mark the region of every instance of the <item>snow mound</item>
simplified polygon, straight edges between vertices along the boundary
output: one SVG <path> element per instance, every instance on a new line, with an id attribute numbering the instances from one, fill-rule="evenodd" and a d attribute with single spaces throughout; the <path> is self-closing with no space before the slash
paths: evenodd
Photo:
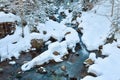
<path id="1" fill-rule="evenodd" d="M 89 13 L 83 13 L 82 17 L 79 19 L 77 20 L 80 21 L 82 20 L 82 22 L 79 26 L 79 27 L 83 27 L 83 31 L 82 29 L 83 34 L 82 38 L 83 44 L 84 42 L 88 50 L 93 50 L 98 49 L 99 46 L 104 44 L 104 41 L 109 34 L 111 22 L 104 16 L 102 16 L 95 14 L 91 12 L 87 12 Z"/>

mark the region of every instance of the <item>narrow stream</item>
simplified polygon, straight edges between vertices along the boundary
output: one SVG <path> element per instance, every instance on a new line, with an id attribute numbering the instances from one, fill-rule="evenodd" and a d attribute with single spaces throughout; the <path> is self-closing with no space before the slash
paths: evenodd
<path id="1" fill-rule="evenodd" d="M 41 73 L 37 71 L 38 69 L 38 67 L 36 67 L 28 71 L 24 72 L 21 71 L 20 68 L 23 63 L 21 62 L 26 61 L 28 60 L 28 61 L 32 59 L 31 55 L 29 53 L 25 54 L 18 60 L 16 60 L 16 64 L 14 65 L 9 65 L 5 63 L 7 62 L 0 63 L 1 67 L 5 70 L 2 72 L 0 72 L 0 80 L 28 80 L 80 80 L 81 78 L 82 73 L 81 72 L 84 66 L 83 67 L 83 62 L 87 59 L 89 55 L 87 49 L 86 51 L 86 47 L 83 43 L 81 39 L 81 34 L 79 34 L 80 40 L 80 42 L 78 44 L 76 48 L 76 52 L 74 53 L 73 54 L 71 50 L 69 55 L 67 55 L 67 59 L 62 62 L 59 63 L 51 62 L 45 65 L 42 66 L 46 69 L 47 72 L 45 73 Z M 63 19 L 62 16 L 59 16 L 58 22 L 59 22 Z M 69 24 L 66 26 L 71 27 L 71 24 Z M 64 67 L 64 71 L 62 68 L 60 67 Z"/>

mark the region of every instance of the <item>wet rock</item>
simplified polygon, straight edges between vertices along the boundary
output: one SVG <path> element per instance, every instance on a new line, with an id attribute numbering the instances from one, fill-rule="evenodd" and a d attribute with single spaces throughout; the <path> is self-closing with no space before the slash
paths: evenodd
<path id="1" fill-rule="evenodd" d="M 49 19 L 52 19 L 53 21 L 57 21 L 56 17 L 54 16 L 49 16 Z"/>
<path id="2" fill-rule="evenodd" d="M 50 37 L 49 41 L 56 42 L 58 40 L 52 37 Z"/>
<path id="3" fill-rule="evenodd" d="M 80 26 L 77 30 L 77 32 L 81 34 L 82 36 L 83 33 L 82 32 L 83 28 L 81 27 Z"/>
<path id="4" fill-rule="evenodd" d="M 65 32 L 65 36 L 69 34 L 71 34 L 71 32 L 67 32 L 66 34 Z"/>
<path id="5" fill-rule="evenodd" d="M 103 49 L 103 46 L 101 44 L 99 47 L 99 50 Z"/>
<path id="6" fill-rule="evenodd" d="M 66 71 L 66 66 L 64 64 L 62 67 L 61 65 L 61 70 L 64 71 Z"/>
<path id="7" fill-rule="evenodd" d="M 60 55 L 60 53 L 56 51 L 55 51 L 52 53 L 56 56 Z"/>
<path id="8" fill-rule="evenodd" d="M 37 29 L 36 27 L 32 27 L 30 30 L 30 32 L 33 32 L 40 33 Z"/>
<path id="9" fill-rule="evenodd" d="M 66 14 L 64 12 L 60 12 L 60 15 L 64 18 L 66 18 Z"/>
<path id="10" fill-rule="evenodd" d="M 74 11 L 72 15 L 73 19 L 72 17 L 72 21 L 76 20 L 78 18 L 76 17 L 81 17 L 82 13 L 80 12 L 78 12 Z"/>
<path id="11" fill-rule="evenodd" d="M 86 66 L 84 64 L 83 66 L 80 73 L 81 78 L 85 78 L 83 77 L 87 76 L 88 72 L 88 67 L 84 67 Z"/>
<path id="12" fill-rule="evenodd" d="M 85 2 L 84 8 L 83 6 L 82 11 L 86 11 L 91 10 L 94 6 L 92 3 L 88 2 L 86 4 Z"/>
<path id="13" fill-rule="evenodd" d="M 43 34 L 46 35 L 48 33 L 45 31 L 43 31 Z"/>
<path id="14" fill-rule="evenodd" d="M 43 67 L 39 67 L 41 68 L 38 68 L 36 72 L 43 74 L 46 74 L 47 72 L 47 70 Z"/>
<path id="15" fill-rule="evenodd" d="M 18 42 L 14 42 L 11 44 L 16 44 Z"/>
<path id="16" fill-rule="evenodd" d="M 70 14 L 72 11 L 72 10 L 68 10 Z"/>
<path id="17" fill-rule="evenodd" d="M 61 58 L 63 60 L 67 60 L 68 58 L 66 55 Z"/>
<path id="18" fill-rule="evenodd" d="M 75 56 L 79 56 L 81 55 L 77 52 L 76 51 Z"/>
<path id="19" fill-rule="evenodd" d="M 23 65 L 24 64 L 28 62 L 30 61 L 23 61 Z"/>
<path id="20" fill-rule="evenodd" d="M 84 63 L 86 66 L 87 67 L 93 64 L 95 64 L 93 63 L 95 62 L 90 59 L 86 59 L 84 62 Z"/>
<path id="21" fill-rule="evenodd" d="M 97 75 L 93 73 L 88 73 L 88 75 L 95 77 L 97 77 Z"/>
<path id="22" fill-rule="evenodd" d="M 77 51 L 81 49 L 81 47 L 80 43 L 77 43 L 75 49 Z"/>
<path id="23" fill-rule="evenodd" d="M 16 75 L 16 78 L 20 79 L 21 77 L 22 79 L 22 75 L 20 74 L 24 73 L 22 71 L 18 71 Z"/>
<path id="24" fill-rule="evenodd" d="M 32 48 L 36 48 L 36 50 L 40 50 L 41 47 L 42 49 L 44 42 L 42 39 L 32 39 L 31 42 Z"/>
<path id="25" fill-rule="evenodd" d="M 118 44 L 117 47 L 120 48 L 120 44 Z"/>
<path id="26" fill-rule="evenodd" d="M 0 68 L 0 73 L 3 72 L 3 68 Z"/>
<path id="27" fill-rule="evenodd" d="M 71 80 L 77 80 L 77 78 L 73 77 L 71 78 L 69 79 Z"/>

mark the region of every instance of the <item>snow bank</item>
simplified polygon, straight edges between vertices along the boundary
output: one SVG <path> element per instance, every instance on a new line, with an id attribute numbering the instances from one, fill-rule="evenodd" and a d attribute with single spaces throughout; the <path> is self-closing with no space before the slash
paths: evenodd
<path id="1" fill-rule="evenodd" d="M 93 73 L 97 75 L 97 77 L 93 77 L 87 76 L 83 79 L 81 80 L 119 80 L 120 78 L 120 69 L 119 71 L 120 64 L 119 60 L 120 56 L 119 51 L 120 53 L 120 49 L 118 49 L 116 44 L 118 43 L 116 42 L 115 42 L 111 44 L 108 44 L 104 46 L 102 51 L 104 55 L 108 55 L 109 56 L 103 59 L 102 58 L 98 58 L 95 60 L 95 64 L 94 64 L 88 68 L 90 69 L 87 71 Z"/>
<path id="2" fill-rule="evenodd" d="M 11 13 L 7 13 L 7 14 L 3 12 L 0 12 L 0 23 L 5 22 L 14 22 L 19 20 L 21 19 L 17 16 Z"/>
<path id="3" fill-rule="evenodd" d="M 91 12 L 86 12 L 88 13 L 83 13 L 82 17 L 79 19 L 77 20 L 80 21 L 82 20 L 82 22 L 79 27 L 83 27 L 83 31 L 82 31 L 83 33 L 82 40 L 84 44 L 85 42 L 85 46 L 86 44 L 88 50 L 93 50 L 98 49 L 99 46 L 105 43 L 104 42 L 104 41 L 108 35 L 110 30 L 110 26 L 111 24 L 109 20 L 104 16 L 102 16 L 95 14 Z"/>
<path id="4" fill-rule="evenodd" d="M 18 27 L 17 25 L 15 33 L 13 35 L 9 35 L 2 39 L 0 39 L 0 53 L 1 61 L 5 60 L 6 58 L 11 59 L 11 57 L 16 57 L 18 60 L 18 58 L 20 54 L 18 54 L 22 51 L 28 51 L 26 50 L 30 49 L 31 45 L 30 44 L 30 37 L 28 37 L 29 35 L 28 26 L 26 26 L 24 30 L 25 30 L 25 36 L 23 39 L 21 36 L 21 31 L 22 31 L 21 27 Z"/>
<path id="5" fill-rule="evenodd" d="M 111 18 L 109 17 L 111 13 L 110 14 L 111 8 L 110 6 L 111 4 L 109 0 L 108 1 L 102 2 L 101 5 L 98 5 L 92 10 L 93 12 L 89 11 L 91 12 L 84 13 L 81 20 L 83 20 L 83 22 L 82 22 L 80 27 L 83 27 L 84 31 L 83 29 L 83 35 L 82 39 L 83 41 L 86 45 L 88 49 L 88 50 L 92 50 L 97 49 L 99 45 L 104 44 L 104 41 L 106 37 L 107 37 L 109 33 L 111 28 L 111 24 L 109 20 L 113 18 Z M 103 58 L 99 57 L 95 59 L 94 60 L 94 64 L 89 67 L 88 69 L 88 73 L 92 73 L 96 75 L 98 77 L 94 77 L 89 75 L 85 77 L 82 79 L 80 80 L 120 80 L 120 69 L 119 71 L 120 65 L 119 59 L 120 57 L 120 48 L 118 48 L 118 46 L 120 43 L 120 39 L 117 38 L 119 38 L 118 36 L 116 37 L 117 41 L 115 42 L 113 42 L 110 44 L 111 43 L 103 45 L 102 54 L 102 55 L 106 55 L 108 57 Z M 95 11 L 93 10 L 96 10 L 96 13 L 92 13 Z"/>
<path id="6" fill-rule="evenodd" d="M 109 19 L 108 18 L 110 15 L 110 7 L 105 7 L 107 6 L 111 6 L 107 2 L 107 4 L 103 2 L 102 5 L 100 5 L 94 6 L 96 7 L 92 10 L 87 12 L 83 12 L 82 16 L 80 17 L 82 18 L 77 18 L 77 21 L 81 24 L 78 26 L 83 28 L 82 32 L 83 32 L 82 40 L 84 44 L 85 42 L 85 46 L 86 45 L 88 50 L 93 50 L 98 49 L 99 46 L 105 43 L 104 42 L 104 41 L 109 34 L 111 27 L 111 23 Z M 96 14 L 95 12 L 96 10 Z"/>

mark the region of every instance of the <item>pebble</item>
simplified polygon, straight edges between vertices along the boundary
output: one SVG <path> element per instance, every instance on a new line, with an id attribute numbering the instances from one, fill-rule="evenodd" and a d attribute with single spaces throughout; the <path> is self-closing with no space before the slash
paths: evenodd
<path id="1" fill-rule="evenodd" d="M 61 70 L 66 71 L 66 66 L 62 65 L 64 66 L 61 66 Z"/>
<path id="2" fill-rule="evenodd" d="M 0 72 L 3 72 L 3 68 L 0 68 Z"/>
<path id="3" fill-rule="evenodd" d="M 46 74 L 47 72 L 47 70 L 43 67 L 39 67 L 41 68 L 38 68 L 36 72 L 43 74 Z"/>
<path id="4" fill-rule="evenodd" d="M 23 65 L 24 64 L 28 62 L 30 61 L 23 61 Z"/>

